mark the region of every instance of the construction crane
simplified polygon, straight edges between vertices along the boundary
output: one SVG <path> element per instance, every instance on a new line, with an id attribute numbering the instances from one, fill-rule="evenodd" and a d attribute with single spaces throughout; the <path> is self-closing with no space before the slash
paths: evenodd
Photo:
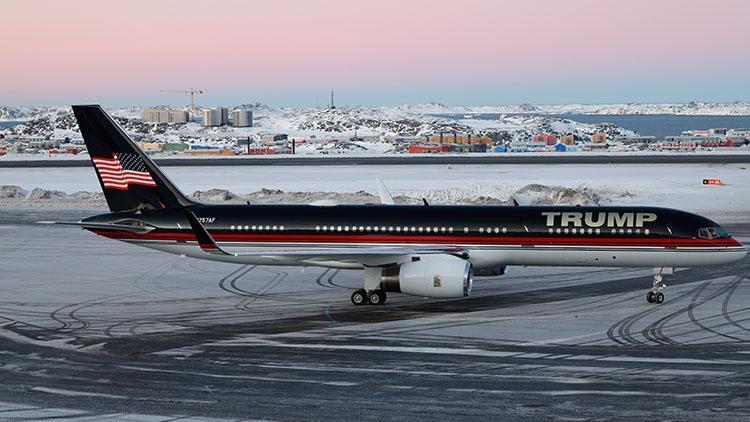
<path id="1" fill-rule="evenodd" d="M 191 111 L 191 120 L 194 120 L 196 114 L 195 103 L 195 95 L 199 94 L 203 94 L 205 92 L 202 90 L 198 90 L 191 88 L 187 90 L 160 90 L 160 92 L 174 93 L 189 94 L 191 98 L 190 113 Z"/>

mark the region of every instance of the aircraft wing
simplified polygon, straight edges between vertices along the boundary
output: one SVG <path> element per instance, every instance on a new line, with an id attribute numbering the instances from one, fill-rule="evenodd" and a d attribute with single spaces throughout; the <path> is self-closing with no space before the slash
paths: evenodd
<path id="1" fill-rule="evenodd" d="M 219 255 L 239 257 L 248 257 L 295 258 L 299 260 L 324 261 L 351 261 L 371 264 L 376 261 L 387 260 L 405 255 L 442 254 L 447 254 L 466 257 L 467 253 L 464 248 L 449 246 L 434 248 L 386 247 L 316 248 L 292 249 L 273 251 L 265 251 L 234 253 L 225 251 L 218 245 L 192 212 L 188 210 L 186 214 L 200 246 L 204 252 Z"/>

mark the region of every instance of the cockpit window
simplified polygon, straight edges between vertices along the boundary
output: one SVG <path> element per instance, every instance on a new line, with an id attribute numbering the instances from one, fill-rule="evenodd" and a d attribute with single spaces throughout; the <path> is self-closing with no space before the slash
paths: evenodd
<path id="1" fill-rule="evenodd" d="M 724 229 L 720 227 L 709 227 L 705 228 L 698 229 L 698 238 L 708 239 L 725 238 L 730 237 L 728 233 Z"/>

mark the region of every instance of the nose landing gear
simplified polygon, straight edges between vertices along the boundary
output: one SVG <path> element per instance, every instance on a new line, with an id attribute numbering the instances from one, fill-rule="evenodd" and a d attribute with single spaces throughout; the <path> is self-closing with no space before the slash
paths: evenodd
<path id="1" fill-rule="evenodd" d="M 665 299 L 665 295 L 661 292 L 667 286 L 662 280 L 662 276 L 661 272 L 654 274 L 652 287 L 647 293 L 646 299 L 648 303 L 662 304 Z"/>

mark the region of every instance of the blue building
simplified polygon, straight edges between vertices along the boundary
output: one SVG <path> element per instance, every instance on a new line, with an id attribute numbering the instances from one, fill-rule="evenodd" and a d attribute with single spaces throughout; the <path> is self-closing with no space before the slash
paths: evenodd
<path id="1" fill-rule="evenodd" d="M 575 151 L 578 149 L 573 145 L 567 145 L 559 143 L 554 146 L 554 150 L 558 152 L 568 152 Z"/>

